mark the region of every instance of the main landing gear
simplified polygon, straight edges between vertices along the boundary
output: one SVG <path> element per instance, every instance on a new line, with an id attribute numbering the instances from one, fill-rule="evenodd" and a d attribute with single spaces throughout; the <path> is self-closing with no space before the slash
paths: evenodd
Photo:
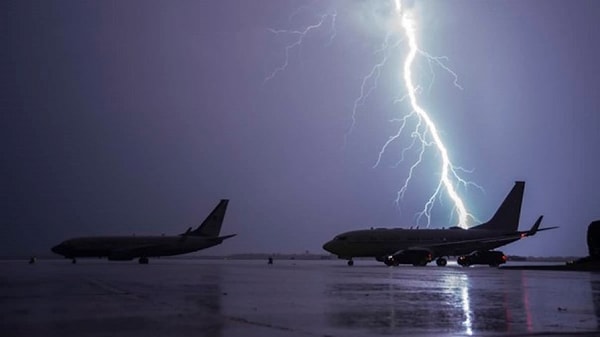
<path id="1" fill-rule="evenodd" d="M 141 264 L 147 264 L 149 263 L 149 259 L 146 257 L 140 257 L 138 261 L 140 265 Z"/>
<path id="2" fill-rule="evenodd" d="M 353 266 L 354 264 L 353 260 L 351 258 L 349 261 L 348 259 L 347 265 L 349 266 Z"/>
<path id="3" fill-rule="evenodd" d="M 437 266 L 443 267 L 447 265 L 447 260 L 445 258 L 441 257 L 439 258 L 437 258 L 436 261 Z"/>

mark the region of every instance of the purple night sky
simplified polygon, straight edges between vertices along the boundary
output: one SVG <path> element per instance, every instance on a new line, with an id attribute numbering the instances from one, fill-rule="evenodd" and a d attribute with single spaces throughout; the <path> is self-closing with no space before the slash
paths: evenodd
<path id="1" fill-rule="evenodd" d="M 0 169 L 0 256 L 50 254 L 49 247 L 69 237 L 90 235 L 177 234 L 199 224 L 222 197 L 231 199 L 222 234 L 238 233 L 237 237 L 201 253 L 208 255 L 249 252 L 324 253 L 320 246 L 338 232 L 371 227 L 410 227 L 439 172 L 434 154 L 420 168 L 399 210 L 393 204 L 411 163 L 393 167 L 404 144 L 395 144 L 380 167 L 372 168 L 381 147 L 397 129 L 390 121 L 409 109 L 392 101 L 405 93 L 400 81 L 403 49 L 383 69 L 377 88 L 358 110 L 356 127 L 343 145 L 362 79 L 379 60 L 374 51 L 380 47 L 386 33 L 376 19 L 381 0 L 349 1 L 216 0 L 212 1 L 5 1 L 0 4 L 0 135 L 2 155 Z M 600 2 L 594 0 L 466 1 L 415 1 L 421 47 L 434 55 L 445 55 L 465 90 L 456 89 L 449 74 L 436 67 L 435 83 L 419 97 L 437 122 L 455 164 L 474 171 L 464 176 L 485 188 L 460 189 L 470 211 L 483 221 L 491 216 L 517 179 L 527 181 L 520 228 L 529 228 L 540 214 L 545 216 L 542 226 L 561 227 L 502 248 L 505 253 L 536 256 L 587 255 L 585 236 L 588 223 L 600 218 L 600 19 Z M 312 31 L 301 46 L 290 50 L 289 67 L 265 83 L 264 79 L 284 61 L 285 48 L 294 38 L 268 29 L 299 30 L 318 21 L 320 14 L 336 12 L 336 37 L 330 42 L 330 27 Z M 432 220 L 432 228 L 449 227 L 451 204 L 442 199 Z M 430 69 L 423 63 L 419 72 L 430 78 Z"/>

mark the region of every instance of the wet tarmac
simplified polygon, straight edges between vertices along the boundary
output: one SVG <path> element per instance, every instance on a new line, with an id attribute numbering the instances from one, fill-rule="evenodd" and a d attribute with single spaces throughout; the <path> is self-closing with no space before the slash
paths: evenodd
<path id="1" fill-rule="evenodd" d="M 276 261 L 270 266 L 266 261 L 194 260 L 162 260 L 152 260 L 149 265 L 140 265 L 134 262 L 108 262 L 104 260 L 82 260 L 73 266 L 68 260 L 41 260 L 31 265 L 24 261 L 0 261 L 0 333 L 4 336 L 303 336 L 484 335 L 591 335 L 599 335 L 600 299 L 600 273 L 533 270 L 507 270 L 484 267 L 462 268 L 453 263 L 443 268 L 434 266 L 420 267 L 404 266 L 391 268 L 369 261 L 356 261 L 355 267 L 347 267 L 343 261 Z"/>

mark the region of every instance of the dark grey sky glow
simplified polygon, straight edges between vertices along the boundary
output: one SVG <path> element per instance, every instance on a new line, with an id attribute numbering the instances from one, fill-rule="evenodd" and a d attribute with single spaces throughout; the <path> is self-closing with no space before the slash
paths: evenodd
<path id="1" fill-rule="evenodd" d="M 393 201 L 406 176 L 409 163 L 393 166 L 403 145 L 398 143 L 380 167 L 373 169 L 380 147 L 396 130 L 390 120 L 409 109 L 392 103 L 401 93 L 402 50 L 384 68 L 377 88 L 360 108 L 355 129 L 343 146 L 361 81 L 378 60 L 374 53 L 385 37 L 384 23 L 375 21 L 381 1 L 224 1 L 5 1 L 0 4 L 0 136 L 2 153 L 0 169 L 0 256 L 49 253 L 49 248 L 68 237 L 89 235 L 178 234 L 199 223 L 222 197 L 232 199 L 222 232 L 239 236 L 202 254 L 225 254 L 247 252 L 323 252 L 320 246 L 338 232 L 369 227 L 411 227 L 433 180 L 437 179 L 436 156 L 430 156 L 407 191 L 400 213 Z M 600 2 L 592 0 L 470 1 L 416 1 L 418 32 L 423 49 L 435 55 L 445 55 L 465 90 L 456 90 L 449 75 L 438 68 L 432 89 L 420 97 L 436 121 L 455 163 L 474 172 L 464 176 L 485 188 L 460 190 L 469 210 L 482 221 L 491 216 L 516 179 L 527 181 L 520 227 L 529 228 L 540 214 L 545 216 L 543 225 L 561 228 L 504 247 L 504 253 L 526 255 L 586 255 L 585 233 L 589 222 L 600 218 L 600 131 Z M 265 83 L 264 79 L 284 60 L 284 49 L 291 40 L 268 29 L 302 29 L 333 9 L 337 14 L 334 40 L 327 29 L 313 31 L 300 47 L 290 50 L 289 67 Z M 432 220 L 432 228 L 451 226 L 449 201 L 441 201 Z M 431 76 L 428 67 L 422 67 L 422 76 Z"/>

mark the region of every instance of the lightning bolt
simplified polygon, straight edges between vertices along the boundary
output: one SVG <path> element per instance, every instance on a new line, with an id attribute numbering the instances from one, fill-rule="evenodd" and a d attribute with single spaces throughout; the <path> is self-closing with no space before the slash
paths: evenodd
<path id="1" fill-rule="evenodd" d="M 402 78 L 407 94 L 397 102 L 408 100 L 412 110 L 402 118 L 394 120 L 401 122 L 396 134 L 392 136 L 385 142 L 380 151 L 374 167 L 379 166 L 381 160 L 389 145 L 399 138 L 403 133 L 409 119 L 416 117 L 417 121 L 411 134 L 412 142 L 402 150 L 400 162 L 404 160 L 405 152 L 417 146 L 417 158 L 410 167 L 406 180 L 397 194 L 396 203 L 399 204 L 406 192 L 414 172 L 422 162 L 426 148 L 434 147 L 441 158 L 441 167 L 440 178 L 435 189 L 426 202 L 422 210 L 417 213 L 417 226 L 424 217 L 427 228 L 431 222 L 431 212 L 437 198 L 441 198 L 441 194 L 444 190 L 453 204 L 453 213 L 456 213 L 458 221 L 457 225 L 463 228 L 468 228 L 469 220 L 475 219 L 467 210 L 465 204 L 457 192 L 457 186 L 461 185 L 466 186 L 470 184 L 477 185 L 462 179 L 457 171 L 467 171 L 454 165 L 450 159 L 449 151 L 442 140 L 439 130 L 430 115 L 418 102 L 417 96 L 422 89 L 413 82 L 413 64 L 418 55 L 425 57 L 431 66 L 432 63 L 436 64 L 453 76 L 455 86 L 462 89 L 458 82 L 458 77 L 444 62 L 447 58 L 433 56 L 419 48 L 415 29 L 416 23 L 411 9 L 402 9 L 401 0 L 395 0 L 395 9 L 408 44 L 408 50 L 403 67 Z"/>
<path id="2" fill-rule="evenodd" d="M 428 149 L 433 149 L 440 159 L 439 179 L 423 207 L 417 214 L 416 225 L 420 225 L 424 220 L 426 227 L 430 226 L 433 208 L 437 200 L 441 201 L 444 195 L 448 197 L 452 204 L 451 218 L 456 216 L 458 226 L 468 229 L 470 221 L 477 220 L 468 211 L 457 190 L 460 187 L 475 186 L 482 189 L 479 185 L 461 178 L 458 172 L 471 172 L 454 165 L 450 158 L 450 153 L 443 141 L 435 122 L 427 111 L 419 103 L 418 96 L 424 89 L 415 83 L 413 77 L 414 62 L 418 56 L 422 57 L 428 62 L 432 79 L 429 86 L 429 91 L 435 78 L 434 64 L 452 76 L 454 86 L 462 90 L 456 73 L 445 64 L 449 60 L 444 56 L 434 56 L 420 49 L 418 43 L 416 31 L 416 21 L 411 7 L 403 8 L 401 0 L 392 0 L 395 6 L 394 19 L 398 21 L 403 37 L 397 38 L 393 31 L 388 31 L 382 44 L 373 54 L 379 56 L 379 60 L 361 82 L 359 96 L 354 100 L 351 117 L 351 124 L 344 136 L 344 146 L 356 127 L 359 108 L 366 102 L 372 92 L 377 89 L 378 81 L 384 67 L 393 56 L 393 51 L 398 49 L 405 40 L 408 48 L 402 68 L 401 81 L 407 93 L 402 98 L 396 99 L 393 103 L 401 103 L 408 101 L 411 110 L 402 117 L 391 120 L 400 125 L 394 135 L 390 136 L 380 149 L 374 168 L 380 166 L 382 159 L 389 147 L 410 129 L 410 143 L 402 149 L 400 158 L 395 167 L 404 161 L 406 153 L 411 150 L 416 151 L 416 158 L 409 167 L 407 176 L 394 201 L 399 206 L 417 169 L 422 163 Z M 291 50 L 301 45 L 306 37 L 312 32 L 331 22 L 330 44 L 336 35 L 335 26 L 337 13 L 321 15 L 317 22 L 300 30 L 269 30 L 276 35 L 283 34 L 295 36 L 294 40 L 284 48 L 284 61 L 264 79 L 265 83 L 273 79 L 288 67 Z"/>
<path id="3" fill-rule="evenodd" d="M 306 26 L 303 30 L 269 29 L 269 32 L 278 35 L 294 36 L 295 37 L 292 42 L 286 45 L 284 51 L 284 59 L 281 64 L 274 69 L 263 81 L 263 85 L 276 77 L 278 73 L 284 71 L 288 66 L 291 51 L 295 48 L 301 46 L 304 40 L 311 32 L 323 27 L 326 23 L 328 19 L 331 21 L 330 35 L 327 45 L 330 45 L 334 39 L 336 35 L 335 25 L 337 14 L 335 11 L 330 14 L 324 14 L 320 16 L 318 21 L 314 24 Z M 295 15 L 294 13 L 291 17 Z"/>
<path id="4" fill-rule="evenodd" d="M 382 60 L 374 66 L 372 68 L 369 74 L 363 78 L 360 88 L 360 95 L 354 100 L 351 118 L 351 125 L 345 135 L 344 142 L 344 147 L 346 146 L 348 138 L 354 130 L 357 121 L 356 117 L 358 109 L 366 100 L 377 87 L 378 82 L 382 69 L 386 64 L 391 56 L 391 50 L 399 46 L 400 41 L 391 44 L 391 39 L 392 35 L 388 33 L 380 48 L 373 53 L 376 55 L 383 54 Z"/>

